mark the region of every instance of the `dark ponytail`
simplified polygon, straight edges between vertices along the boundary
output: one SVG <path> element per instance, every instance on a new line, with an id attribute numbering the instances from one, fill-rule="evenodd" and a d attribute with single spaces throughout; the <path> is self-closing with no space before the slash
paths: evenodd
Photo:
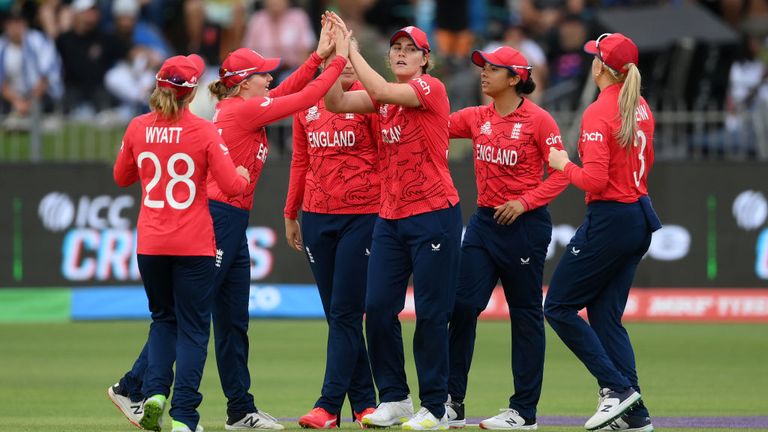
<path id="1" fill-rule="evenodd" d="M 527 80 L 523 81 L 521 76 L 521 80 L 515 85 L 516 92 L 520 95 L 527 95 L 532 93 L 536 90 L 536 85 L 529 71 L 529 75 Z M 520 76 L 513 71 L 507 68 L 508 77 Z"/>
<path id="2" fill-rule="evenodd" d="M 530 94 L 534 92 L 536 88 L 536 84 L 533 79 L 530 75 L 527 80 L 518 82 L 515 86 L 517 93 L 521 95 L 526 95 Z"/>

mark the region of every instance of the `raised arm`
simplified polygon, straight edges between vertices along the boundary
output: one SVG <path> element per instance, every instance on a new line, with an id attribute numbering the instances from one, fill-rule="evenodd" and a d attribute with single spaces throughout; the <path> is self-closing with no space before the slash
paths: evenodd
<path id="1" fill-rule="evenodd" d="M 350 51 L 350 59 L 359 79 L 372 99 L 379 103 L 383 103 L 394 104 L 409 107 L 420 107 L 421 103 L 415 91 L 409 83 L 389 83 L 369 65 L 358 51 L 354 49 Z"/>

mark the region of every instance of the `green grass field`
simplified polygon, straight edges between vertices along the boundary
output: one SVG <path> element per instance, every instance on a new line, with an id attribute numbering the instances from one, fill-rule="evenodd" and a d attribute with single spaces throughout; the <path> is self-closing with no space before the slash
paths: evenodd
<path id="1" fill-rule="evenodd" d="M 58 432 L 123 431 L 137 430 L 125 420 L 105 396 L 105 392 L 130 366 L 145 339 L 148 326 L 146 322 L 88 322 L 84 323 L 0 325 L 0 431 L 54 431 Z M 654 416 L 768 416 L 768 325 L 728 324 L 633 324 L 628 326 L 636 351 L 645 401 Z M 258 407 L 280 418 L 296 418 L 310 409 L 318 396 L 323 377 L 326 324 L 321 321 L 252 321 L 250 328 L 252 388 Z M 509 327 L 507 322 L 482 322 L 478 330 L 478 341 L 466 404 L 468 417 L 489 417 L 506 405 L 511 388 Z M 597 386 L 584 368 L 553 333 L 549 330 L 544 389 L 539 408 L 539 415 L 570 415 L 588 417 L 595 407 Z M 225 399 L 220 389 L 213 356 L 207 362 L 202 388 L 201 423 L 207 431 L 224 431 Z M 415 401 L 418 392 L 410 349 L 413 323 L 405 323 L 404 330 L 409 381 Z M 540 423 L 541 431 L 581 431 L 580 427 L 555 427 Z M 663 429 L 689 432 L 696 429 Z M 736 429 L 703 429 L 711 432 Z M 344 415 L 349 417 L 349 408 L 345 406 Z M 296 423 L 285 423 L 291 429 Z"/>

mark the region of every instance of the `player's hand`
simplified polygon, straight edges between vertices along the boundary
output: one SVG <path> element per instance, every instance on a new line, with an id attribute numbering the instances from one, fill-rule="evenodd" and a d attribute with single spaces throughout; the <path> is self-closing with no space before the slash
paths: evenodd
<path id="1" fill-rule="evenodd" d="M 248 170 L 248 169 L 243 166 L 238 166 L 236 169 L 237 174 L 244 178 L 250 183 L 250 174 Z"/>
<path id="2" fill-rule="evenodd" d="M 335 43 L 336 55 L 344 57 L 349 59 L 350 46 L 351 32 L 337 26 L 335 33 L 336 38 Z"/>
<path id="3" fill-rule="evenodd" d="M 504 225 L 511 225 L 519 216 L 525 212 L 525 209 L 522 203 L 518 200 L 512 200 L 495 207 L 494 219 L 498 223 Z"/>
<path id="4" fill-rule="evenodd" d="M 564 150 L 558 150 L 554 147 L 550 147 L 550 150 L 548 162 L 550 167 L 554 169 L 562 172 L 569 161 L 568 153 Z"/>
<path id="5" fill-rule="evenodd" d="M 287 242 L 290 247 L 300 252 L 304 251 L 303 250 L 303 242 L 299 224 L 297 220 L 293 219 L 285 218 L 285 233 Z"/>
<path id="6" fill-rule="evenodd" d="M 326 11 L 327 18 L 331 20 L 336 26 L 346 32 L 349 31 L 349 30 L 344 21 L 334 12 L 330 12 Z"/>
<path id="7" fill-rule="evenodd" d="M 330 12 L 325 12 L 321 18 L 321 30 L 316 51 L 319 56 L 323 59 L 328 58 L 333 52 L 335 47 L 334 30 L 334 21 L 330 19 Z"/>

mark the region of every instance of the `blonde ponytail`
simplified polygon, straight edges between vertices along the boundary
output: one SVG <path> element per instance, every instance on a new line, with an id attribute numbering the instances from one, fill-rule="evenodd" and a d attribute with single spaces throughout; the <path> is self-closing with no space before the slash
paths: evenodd
<path id="1" fill-rule="evenodd" d="M 240 85 L 238 84 L 230 88 L 225 85 L 221 80 L 217 80 L 208 85 L 209 92 L 220 101 L 228 97 L 235 96 L 239 93 L 240 89 Z"/>
<path id="2" fill-rule="evenodd" d="M 637 67 L 635 64 L 630 63 L 624 79 L 624 83 L 619 95 L 619 114 L 621 118 L 621 128 L 616 132 L 616 137 L 621 147 L 629 147 L 634 141 L 637 128 L 636 110 L 638 106 L 640 98 L 641 76 Z"/>
<path id="3" fill-rule="evenodd" d="M 177 100 L 176 91 L 170 88 L 157 86 L 151 95 L 149 101 L 149 106 L 152 111 L 158 112 L 164 117 L 176 119 L 180 118 L 183 109 L 194 96 L 195 90 Z"/>

